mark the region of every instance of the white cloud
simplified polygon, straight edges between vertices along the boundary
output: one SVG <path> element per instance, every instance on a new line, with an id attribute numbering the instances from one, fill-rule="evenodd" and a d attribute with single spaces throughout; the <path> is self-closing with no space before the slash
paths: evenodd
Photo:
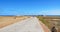
<path id="1" fill-rule="evenodd" d="M 51 10 L 47 11 L 42 11 L 38 14 L 49 15 L 60 15 L 60 10 Z"/>

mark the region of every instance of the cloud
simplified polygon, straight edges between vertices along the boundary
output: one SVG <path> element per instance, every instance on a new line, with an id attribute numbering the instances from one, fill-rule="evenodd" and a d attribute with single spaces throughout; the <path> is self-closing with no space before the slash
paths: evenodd
<path id="1" fill-rule="evenodd" d="M 48 11 L 41 11 L 40 14 L 47 15 L 60 15 L 60 10 L 48 10 L 50 11 L 46 10 Z"/>
<path id="2" fill-rule="evenodd" d="M 2 11 L 1 10 L 0 15 L 15 15 L 20 14 L 16 11 Z"/>

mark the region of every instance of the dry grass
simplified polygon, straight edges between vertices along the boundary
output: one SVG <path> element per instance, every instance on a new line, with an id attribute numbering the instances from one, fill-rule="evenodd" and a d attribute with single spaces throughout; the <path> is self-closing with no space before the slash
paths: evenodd
<path id="1" fill-rule="evenodd" d="M 41 22 L 42 20 L 42 24 L 43 23 L 47 26 L 48 26 L 49 29 L 50 27 L 50 26 L 49 22 L 45 20 L 43 16 L 37 16 L 37 17 Z"/>
<path id="2" fill-rule="evenodd" d="M 0 16 L 0 28 L 2 28 L 6 26 L 14 23 L 25 19 L 30 17 L 24 16 L 17 16 L 19 17 L 15 16 Z"/>
<path id="3" fill-rule="evenodd" d="M 42 21 L 46 26 L 48 26 L 49 29 L 51 29 L 54 25 L 57 29 L 58 27 L 57 31 L 58 29 L 58 32 L 60 32 L 60 16 L 44 16 L 46 17 L 41 16 L 37 16 L 41 22 Z"/>

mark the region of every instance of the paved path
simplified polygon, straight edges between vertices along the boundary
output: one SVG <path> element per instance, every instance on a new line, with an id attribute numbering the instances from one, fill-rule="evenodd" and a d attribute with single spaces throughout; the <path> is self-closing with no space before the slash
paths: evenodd
<path id="1" fill-rule="evenodd" d="M 45 32 L 51 32 L 45 24 L 43 24 L 40 20 L 39 22 L 42 27 L 43 27 L 44 31 Z"/>
<path id="2" fill-rule="evenodd" d="M 0 29 L 0 32 L 44 32 L 44 30 L 40 23 L 39 24 L 39 20 L 35 17 L 31 17 L 31 18 L 24 20 L 21 21 L 13 24 Z"/>

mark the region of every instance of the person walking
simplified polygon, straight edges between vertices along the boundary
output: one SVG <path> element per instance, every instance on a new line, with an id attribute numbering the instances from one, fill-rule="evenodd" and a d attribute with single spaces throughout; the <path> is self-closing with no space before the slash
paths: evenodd
<path id="1" fill-rule="evenodd" d="M 57 32 L 57 30 L 54 25 L 51 30 L 51 32 Z"/>

